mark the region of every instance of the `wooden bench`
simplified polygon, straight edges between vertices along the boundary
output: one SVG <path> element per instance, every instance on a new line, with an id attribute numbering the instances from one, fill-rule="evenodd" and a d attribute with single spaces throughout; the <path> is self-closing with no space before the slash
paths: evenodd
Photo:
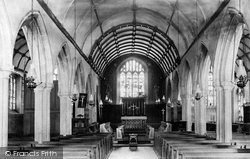
<path id="1" fill-rule="evenodd" d="M 98 134 L 94 134 L 78 136 L 75 135 L 66 137 L 59 137 L 58 140 L 51 141 L 47 142 L 43 142 L 42 144 L 38 144 L 37 142 L 18 142 L 10 142 L 9 145 L 10 145 L 9 149 L 16 150 L 20 150 L 20 147 L 22 147 L 22 150 L 28 151 L 35 150 L 56 150 L 56 152 L 63 154 L 64 158 L 72 158 L 77 159 L 75 158 L 84 159 L 107 159 L 112 150 L 112 134 L 106 133 L 107 134 L 102 134 L 96 133 Z"/>
<path id="2" fill-rule="evenodd" d="M 155 143 L 154 147 L 160 159 L 174 159 L 195 158 L 199 158 L 203 159 L 208 158 L 238 158 L 250 158 L 250 150 L 246 149 L 239 149 L 239 145 L 231 143 L 221 143 L 215 140 L 207 140 L 207 138 L 208 137 L 199 135 L 182 133 L 176 133 L 170 132 L 172 133 L 165 133 L 159 132 L 155 133 Z"/>

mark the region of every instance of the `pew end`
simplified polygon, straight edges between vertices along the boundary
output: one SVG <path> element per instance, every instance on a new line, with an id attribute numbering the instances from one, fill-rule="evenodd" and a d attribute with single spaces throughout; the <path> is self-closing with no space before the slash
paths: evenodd
<path id="1" fill-rule="evenodd" d="M 124 125 L 121 125 L 117 127 L 116 130 L 116 140 L 122 140 L 124 135 Z"/>

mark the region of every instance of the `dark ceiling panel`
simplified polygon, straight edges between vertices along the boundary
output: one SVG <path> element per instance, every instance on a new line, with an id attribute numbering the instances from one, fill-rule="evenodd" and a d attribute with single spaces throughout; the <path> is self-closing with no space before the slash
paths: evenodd
<path id="1" fill-rule="evenodd" d="M 110 63 L 116 59 L 124 55 L 131 54 L 139 54 L 149 58 L 155 62 L 162 70 L 166 76 L 175 69 L 180 58 L 178 51 L 175 46 L 172 40 L 163 32 L 156 28 L 146 24 L 138 24 L 130 23 L 128 24 L 123 24 L 119 26 L 114 27 L 103 34 L 96 42 L 93 46 L 92 50 L 89 56 L 93 63 L 93 67 L 97 69 L 102 75 L 105 70 Z"/>
<path id="2" fill-rule="evenodd" d="M 23 29 L 20 29 L 17 35 L 17 36 L 14 47 L 13 54 L 13 64 L 15 69 L 22 72 L 27 72 L 31 61 L 30 55 L 26 39 L 25 38 L 24 34 L 22 30 Z"/>

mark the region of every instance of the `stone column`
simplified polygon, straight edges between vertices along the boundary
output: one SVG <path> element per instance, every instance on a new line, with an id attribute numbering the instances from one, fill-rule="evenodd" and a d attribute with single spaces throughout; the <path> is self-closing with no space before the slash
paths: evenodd
<path id="1" fill-rule="evenodd" d="M 219 141 L 226 143 L 226 142 L 230 142 L 232 138 L 232 88 L 234 87 L 232 83 L 230 82 L 222 82 L 223 94 L 222 93 L 223 101 L 219 106 L 219 117 L 218 117 L 220 124 L 219 130 L 220 132 L 218 138 L 219 136 Z"/>
<path id="2" fill-rule="evenodd" d="M 66 136 L 67 135 L 71 135 L 72 133 L 72 108 L 73 104 L 72 104 L 71 100 L 68 95 L 59 95 L 60 99 L 60 135 Z"/>
<path id="3" fill-rule="evenodd" d="M 0 147 L 7 147 L 8 145 L 8 95 L 9 95 L 8 91 L 9 83 L 9 79 L 10 71 L 0 71 L 0 106 Z"/>
<path id="4" fill-rule="evenodd" d="M 200 126 L 199 122 L 200 118 L 199 113 L 199 108 L 200 102 L 195 99 L 193 100 L 195 100 L 194 103 L 195 118 L 194 121 L 195 119 L 195 134 L 199 134 L 200 127 L 198 126 Z"/>
<path id="5" fill-rule="evenodd" d="M 200 126 L 200 130 L 199 130 L 200 132 L 199 133 L 200 135 L 204 135 L 206 132 L 206 110 L 205 97 L 202 97 L 200 100 L 199 115 L 200 113 L 200 124 L 199 122 Z"/>
<path id="6" fill-rule="evenodd" d="M 37 143 L 41 143 L 44 141 L 50 141 L 50 92 L 52 88 L 53 85 L 51 84 L 41 84 L 34 90 L 35 92 L 35 120 L 34 124 L 35 130 L 35 141 L 39 142 Z"/>
<path id="7" fill-rule="evenodd" d="M 220 126 L 221 128 L 221 122 L 222 122 L 220 117 L 221 113 L 222 110 L 220 109 L 222 108 L 221 105 L 223 105 L 223 99 L 222 95 L 223 95 L 222 87 L 220 86 L 215 86 L 216 92 L 216 140 L 219 140 L 220 141 L 221 132 L 220 128 L 221 130 Z"/>
<path id="8" fill-rule="evenodd" d="M 44 87 L 43 96 L 43 103 L 44 105 L 43 110 L 44 114 L 43 119 L 44 119 L 43 121 L 44 137 L 43 141 L 50 141 L 50 97 L 51 91 L 53 87 L 53 84 L 51 83 L 47 83 L 45 89 Z"/>
<path id="9" fill-rule="evenodd" d="M 186 107 L 186 123 L 187 121 L 186 125 L 187 131 L 192 131 L 192 112 L 191 108 L 192 110 L 191 95 L 187 94 L 189 95 L 186 95 L 184 98 L 184 100 L 183 103 L 185 100 L 186 104 L 182 106 L 185 107 Z"/>
<path id="10" fill-rule="evenodd" d="M 181 96 L 180 94 L 181 98 L 182 112 L 182 120 L 185 121 L 187 120 L 187 116 L 186 118 L 187 114 L 187 95 L 182 94 Z"/>
<path id="11" fill-rule="evenodd" d="M 195 98 L 195 133 L 197 134 L 204 135 L 206 132 L 206 114 L 205 99 L 203 96 L 200 100 L 196 100 Z"/>

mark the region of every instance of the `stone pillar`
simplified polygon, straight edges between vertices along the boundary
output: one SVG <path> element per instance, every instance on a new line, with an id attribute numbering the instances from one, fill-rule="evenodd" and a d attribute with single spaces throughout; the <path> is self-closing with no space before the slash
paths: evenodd
<path id="1" fill-rule="evenodd" d="M 0 106 L 0 147 L 7 147 L 8 145 L 8 95 L 9 95 L 8 91 L 9 83 L 9 79 L 10 71 L 0 71 Z"/>
<path id="2" fill-rule="evenodd" d="M 66 136 L 67 135 L 71 135 L 72 133 L 72 110 L 73 102 L 72 104 L 71 100 L 68 95 L 59 95 L 60 99 L 60 135 Z"/>
<path id="3" fill-rule="evenodd" d="M 178 100 L 174 99 L 172 104 L 174 105 L 173 110 L 174 120 L 175 122 L 178 121 L 178 110 L 177 101 Z"/>
<path id="4" fill-rule="evenodd" d="M 200 100 L 199 115 L 200 113 L 200 123 L 199 121 L 200 127 L 199 134 L 202 135 L 204 135 L 206 132 L 206 110 L 205 97 L 202 97 Z"/>
<path id="5" fill-rule="evenodd" d="M 206 131 L 206 115 L 204 107 L 205 107 L 204 104 L 204 98 L 199 99 L 201 100 L 196 100 L 195 103 L 195 133 L 197 134 L 204 135 Z"/>
<path id="6" fill-rule="evenodd" d="M 180 118 L 184 121 L 188 120 L 187 119 L 186 115 L 187 117 L 187 96 L 183 94 L 184 95 L 180 95 L 181 97 L 182 112 L 182 118 Z"/>
<path id="7" fill-rule="evenodd" d="M 194 101 L 195 99 L 194 104 L 194 109 L 195 115 L 194 113 L 195 120 L 194 118 L 195 122 L 195 134 L 199 134 L 200 127 L 198 126 L 200 126 L 199 121 L 200 118 L 199 113 L 199 104 L 200 106 L 199 102 L 199 100 L 198 102 L 195 98 Z"/>
<path id="8" fill-rule="evenodd" d="M 221 86 L 217 86 L 215 87 L 216 91 L 216 140 L 220 141 L 221 131 L 220 132 L 221 122 L 222 122 L 220 117 L 221 113 L 222 109 L 221 111 L 221 105 L 223 105 L 223 99 L 222 95 L 223 95 L 222 87 Z"/>
<path id="9" fill-rule="evenodd" d="M 233 99 L 232 103 L 233 101 L 232 106 L 232 123 L 238 122 L 239 118 L 238 120 L 239 114 L 239 109 L 238 100 L 239 96 L 237 94 L 238 88 L 236 87 L 234 87 L 232 93 L 232 99 Z"/>
<path id="10" fill-rule="evenodd" d="M 53 84 L 41 84 L 34 90 L 35 92 L 35 120 L 34 124 L 35 130 L 35 141 L 39 142 L 37 143 L 41 143 L 44 141 L 50 141 L 50 92 L 52 88 Z"/>
<path id="11" fill-rule="evenodd" d="M 223 89 L 222 94 L 222 101 L 223 101 L 219 106 L 219 111 L 218 118 L 217 118 L 220 123 L 219 131 L 219 135 L 218 137 L 219 141 L 226 143 L 231 141 L 232 139 L 232 92 L 233 84 L 230 82 L 222 82 L 222 84 L 221 84 Z"/>
<path id="12" fill-rule="evenodd" d="M 187 103 L 181 107 L 186 107 L 185 110 L 186 110 L 185 115 L 186 113 L 186 119 L 185 119 L 187 123 L 186 124 L 187 131 L 192 131 L 192 109 L 191 111 L 192 106 L 191 99 L 191 95 L 188 94 L 188 95 L 183 96 L 182 98 L 184 99 L 182 103 L 186 102 L 184 103 Z"/>

